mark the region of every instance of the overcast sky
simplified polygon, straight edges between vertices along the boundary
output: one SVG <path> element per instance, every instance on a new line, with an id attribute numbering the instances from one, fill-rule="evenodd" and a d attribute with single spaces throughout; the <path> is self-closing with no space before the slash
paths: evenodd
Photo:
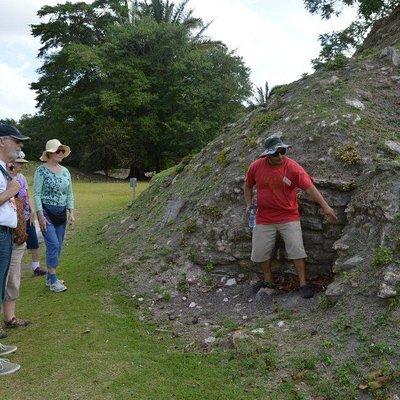
<path id="1" fill-rule="evenodd" d="M 251 81 L 261 87 L 267 79 L 270 87 L 279 84 L 288 83 L 299 78 L 303 72 L 312 72 L 310 60 L 319 54 L 318 34 L 347 26 L 354 16 L 354 10 L 346 10 L 341 17 L 328 21 L 323 21 L 317 16 L 310 16 L 304 8 L 302 0 L 191 0 L 189 4 L 195 11 L 195 15 L 206 21 L 214 21 L 208 31 L 208 36 L 226 43 L 231 50 L 236 50 L 238 55 L 242 56 L 246 64 L 251 70 Z M 29 24 L 39 22 L 36 13 L 41 6 L 64 2 L 59 0 L 0 0 L 0 118 L 19 118 L 23 113 L 35 114 L 35 93 L 29 89 L 29 83 L 37 79 L 36 71 L 41 62 L 36 57 L 39 46 L 38 40 L 31 37 Z"/>

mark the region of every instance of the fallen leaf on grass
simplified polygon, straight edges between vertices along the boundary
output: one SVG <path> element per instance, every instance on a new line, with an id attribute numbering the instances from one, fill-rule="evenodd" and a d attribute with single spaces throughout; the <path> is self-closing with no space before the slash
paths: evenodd
<path id="1" fill-rule="evenodd" d="M 303 380 L 305 376 L 305 371 L 300 371 L 300 372 L 293 374 L 292 375 L 292 379 L 297 382 L 298 382 Z"/>
<path id="2" fill-rule="evenodd" d="M 359 389 L 362 390 L 368 390 L 366 389 L 376 390 L 381 388 L 387 383 L 396 378 L 400 376 L 399 372 L 393 372 L 387 375 L 383 375 L 385 374 L 380 370 L 379 370 L 371 372 L 367 376 L 367 383 L 363 383 L 359 385 Z"/>

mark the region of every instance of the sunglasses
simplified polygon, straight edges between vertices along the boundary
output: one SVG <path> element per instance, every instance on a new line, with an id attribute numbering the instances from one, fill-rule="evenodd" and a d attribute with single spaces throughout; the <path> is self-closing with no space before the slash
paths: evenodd
<path id="1" fill-rule="evenodd" d="M 54 153 L 59 154 L 65 154 L 65 150 L 63 149 L 56 149 L 58 150 Z"/>
<path id="2" fill-rule="evenodd" d="M 280 149 L 279 149 L 274 153 L 269 156 L 274 157 L 278 157 L 279 155 L 283 155 L 282 156 L 286 154 L 286 149 L 284 148 Z"/>
<path id="3" fill-rule="evenodd" d="M 7 139 L 11 140 L 17 144 L 21 144 L 24 143 L 20 140 L 16 138 L 12 137 L 8 137 Z"/>

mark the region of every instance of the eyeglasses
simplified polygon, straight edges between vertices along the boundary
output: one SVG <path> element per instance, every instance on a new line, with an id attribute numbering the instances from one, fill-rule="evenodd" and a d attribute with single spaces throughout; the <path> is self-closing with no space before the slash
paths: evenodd
<path id="1" fill-rule="evenodd" d="M 274 153 L 269 156 L 274 157 L 278 157 L 279 155 L 283 155 L 282 156 L 286 154 L 286 149 L 284 148 L 280 148 L 282 149 L 279 149 Z"/>
<path id="2" fill-rule="evenodd" d="M 65 150 L 63 149 L 57 149 L 56 154 L 65 154 Z"/>

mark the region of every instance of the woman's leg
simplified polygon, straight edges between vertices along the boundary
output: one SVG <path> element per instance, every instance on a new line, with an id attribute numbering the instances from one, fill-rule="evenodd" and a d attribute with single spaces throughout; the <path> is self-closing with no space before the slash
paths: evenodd
<path id="1" fill-rule="evenodd" d="M 59 225 L 55 227 L 56 233 L 58 239 L 59 245 L 59 253 L 58 255 L 60 256 L 63 245 L 63 243 L 65 235 L 66 227 L 66 222 L 65 224 Z"/>
<path id="2" fill-rule="evenodd" d="M 43 235 L 46 247 L 46 262 L 48 271 L 48 275 L 52 275 L 56 273 L 56 269 L 59 263 L 59 241 L 58 237 L 56 233 L 56 228 L 51 222 L 47 221 L 47 226 L 46 230 Z"/>
<path id="3" fill-rule="evenodd" d="M 30 250 L 31 255 L 32 259 L 31 267 L 34 273 L 34 276 L 38 276 L 45 275 L 46 271 L 42 270 L 40 267 L 39 244 L 37 236 L 35 224 L 32 224 L 30 218 L 27 223 L 26 231 L 28 235 L 27 242 L 27 249 Z"/>
<path id="4" fill-rule="evenodd" d="M 36 249 L 32 249 L 30 250 L 32 261 L 32 263 L 37 263 L 35 262 L 39 263 L 40 258 L 39 254 L 39 250 L 37 247 Z"/>
<path id="5" fill-rule="evenodd" d="M 63 229 L 55 226 L 50 222 L 48 220 L 46 231 L 43 236 L 45 241 L 46 247 L 46 260 L 48 272 L 47 279 L 47 283 L 50 289 L 55 292 L 61 292 L 67 289 L 61 280 L 59 281 L 56 274 L 56 270 L 59 264 L 59 258 L 61 250 L 62 244 L 62 237 L 63 239 L 62 231 L 65 230 L 65 225 Z"/>

